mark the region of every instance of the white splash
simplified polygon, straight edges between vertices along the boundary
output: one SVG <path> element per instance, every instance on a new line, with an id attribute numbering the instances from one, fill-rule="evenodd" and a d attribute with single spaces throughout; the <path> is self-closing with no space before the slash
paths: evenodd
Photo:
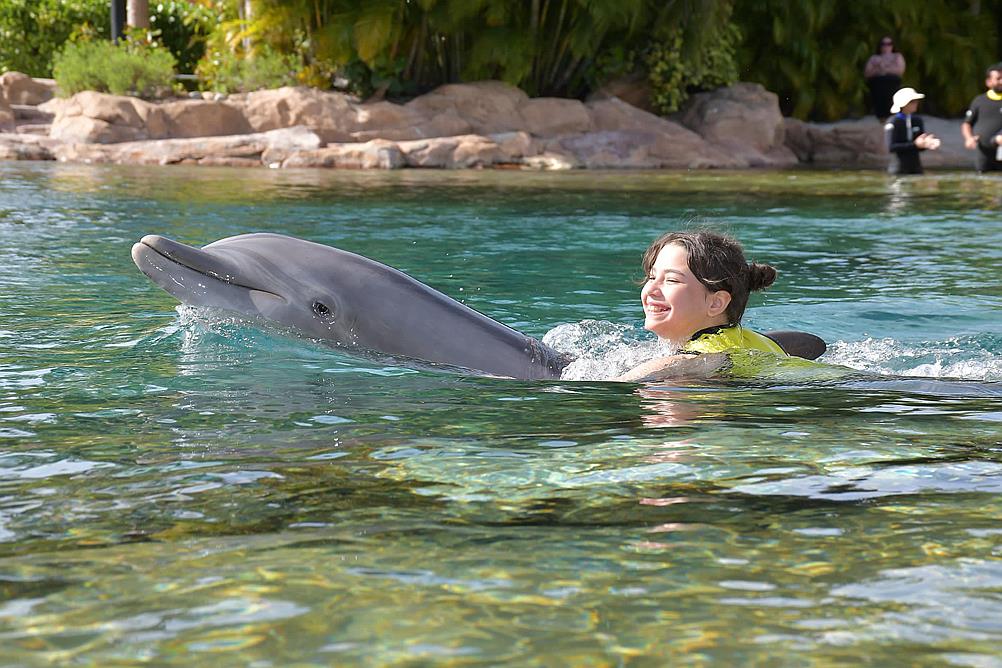
<path id="1" fill-rule="evenodd" d="M 949 340 L 912 343 L 905 343 L 889 338 L 878 339 L 868 338 L 861 341 L 837 342 L 831 344 L 821 361 L 868 372 L 886 375 L 965 379 L 969 380 L 994 381 L 1002 380 L 1002 357 L 968 341 Z"/>
<path id="2" fill-rule="evenodd" d="M 565 380 L 609 380 L 648 360 L 676 353 L 677 349 L 658 339 L 640 340 L 634 339 L 635 329 L 627 325 L 603 321 L 585 320 L 580 322 L 559 325 L 548 332 L 543 338 L 544 343 L 573 357 L 574 361 L 565 368 L 560 377 Z"/>

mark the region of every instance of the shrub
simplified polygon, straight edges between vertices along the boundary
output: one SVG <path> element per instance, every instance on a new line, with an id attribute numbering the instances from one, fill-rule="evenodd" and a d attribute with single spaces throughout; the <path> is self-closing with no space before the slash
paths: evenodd
<path id="1" fill-rule="evenodd" d="M 204 88 L 224 93 L 248 92 L 265 88 L 276 88 L 297 83 L 298 60 L 295 56 L 276 52 L 267 47 L 258 48 L 252 55 L 246 56 L 222 46 L 209 50 L 198 65 L 196 72 L 202 82 Z"/>
<path id="2" fill-rule="evenodd" d="M 159 43 L 168 49 L 177 58 L 177 69 L 182 72 L 192 73 L 205 53 L 207 39 L 221 20 L 221 14 L 199 4 L 183 0 L 171 0 L 150 5 L 150 27 Z"/>
<path id="3" fill-rule="evenodd" d="M 115 45 L 108 41 L 88 41 L 70 42 L 56 57 L 54 65 L 54 75 L 61 94 L 68 96 L 84 90 L 92 90 L 120 95 L 134 95 L 147 98 L 161 96 L 173 90 L 175 58 L 166 49 L 131 40 Z"/>
<path id="4" fill-rule="evenodd" d="M 740 40 L 740 33 L 734 25 L 727 25 L 714 34 L 689 58 L 684 57 L 683 35 L 677 30 L 668 37 L 653 44 L 648 50 L 645 58 L 651 90 L 653 104 L 657 113 L 668 114 L 677 111 L 693 92 L 709 90 L 735 83 L 738 79 L 735 46 Z"/>
<path id="5" fill-rule="evenodd" d="M 0 0 L 0 73 L 13 70 L 23 72 L 36 77 L 48 77 L 52 75 L 55 55 L 81 26 L 88 25 L 96 37 L 110 39 L 110 0 Z M 171 0 L 150 4 L 150 34 L 175 56 L 181 71 L 191 72 L 204 53 L 206 40 L 218 23 L 219 12 L 189 0 Z"/>
<path id="6" fill-rule="evenodd" d="M 19 71 L 37 77 L 48 77 L 52 75 L 53 56 L 64 44 L 75 29 L 84 24 L 89 24 L 100 34 L 108 36 L 110 32 L 110 10 L 107 0 L 0 0 L 0 73 L 7 71 Z"/>

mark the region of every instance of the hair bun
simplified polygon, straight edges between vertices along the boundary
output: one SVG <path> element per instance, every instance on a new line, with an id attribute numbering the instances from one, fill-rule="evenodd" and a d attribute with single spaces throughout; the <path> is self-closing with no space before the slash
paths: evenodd
<path id="1" fill-rule="evenodd" d="M 749 291 L 756 291 L 764 289 L 772 285 L 777 277 L 777 271 L 773 266 L 766 264 L 761 264 L 752 262 L 748 264 L 749 286 Z"/>

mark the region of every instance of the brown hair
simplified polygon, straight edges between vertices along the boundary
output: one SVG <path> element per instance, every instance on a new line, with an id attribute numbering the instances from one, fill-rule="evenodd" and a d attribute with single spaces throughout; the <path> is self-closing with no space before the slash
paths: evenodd
<path id="1" fill-rule="evenodd" d="M 644 253 L 642 264 L 646 276 L 650 276 L 655 260 L 662 249 L 669 244 L 678 244 L 686 250 L 689 269 L 700 283 L 712 292 L 724 289 L 732 296 L 726 311 L 729 325 L 739 325 L 746 307 L 750 292 L 762 290 L 773 284 L 777 275 L 777 270 L 769 264 L 747 263 L 742 246 L 738 241 L 728 236 L 705 230 L 688 232 L 669 232 L 656 239 Z"/>

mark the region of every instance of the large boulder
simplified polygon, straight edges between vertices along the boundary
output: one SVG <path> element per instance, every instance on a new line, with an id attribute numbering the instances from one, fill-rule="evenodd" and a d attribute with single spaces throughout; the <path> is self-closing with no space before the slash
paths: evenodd
<path id="1" fill-rule="evenodd" d="M 849 120 L 836 123 L 809 124 L 807 133 L 809 146 L 810 162 L 816 165 L 831 167 L 884 168 L 888 165 L 889 155 L 886 147 L 883 126 L 877 119 L 871 118 Z"/>
<path id="2" fill-rule="evenodd" d="M 580 101 L 572 99 L 554 98 L 534 98 L 526 101 L 517 109 L 524 123 L 523 129 L 536 137 L 549 137 L 558 135 L 588 132 L 592 129 L 592 120 L 588 110 Z"/>
<path id="3" fill-rule="evenodd" d="M 602 169 L 631 168 L 637 169 L 674 168 L 678 169 L 747 167 L 746 163 L 725 154 L 696 136 L 688 142 L 685 134 L 659 132 L 654 130 L 628 129 L 624 130 L 610 130 L 560 137 L 545 143 L 543 147 L 543 154 L 559 156 L 572 156 L 573 160 L 567 161 L 585 168 Z"/>
<path id="4" fill-rule="evenodd" d="M 314 150 L 320 146 L 320 138 L 306 128 L 294 127 L 261 133 L 215 137 L 185 138 L 139 141 L 114 144 L 61 144 L 53 150 L 57 160 L 63 161 L 126 164 L 201 164 L 208 165 L 255 166 L 279 164 L 296 152 Z"/>
<path id="5" fill-rule="evenodd" d="M 796 156 L 784 144 L 785 125 L 778 103 L 778 97 L 759 84 L 742 82 L 712 91 L 693 95 L 678 116 L 681 123 L 708 141 L 722 148 L 727 152 L 744 160 L 751 166 L 790 166 L 797 163 Z"/>
<path id="6" fill-rule="evenodd" d="M 399 141 L 414 140 L 426 138 L 469 134 L 472 126 L 453 111 L 427 116 L 415 108 L 384 101 L 362 104 L 355 107 L 355 117 L 356 129 L 350 133 L 355 141 L 366 141 L 377 138 Z"/>
<path id="7" fill-rule="evenodd" d="M 174 138 L 184 138 L 248 134 L 254 131 L 240 108 L 222 101 L 198 100 L 176 100 L 165 103 L 160 106 L 166 118 L 168 136 Z"/>
<path id="8" fill-rule="evenodd" d="M 402 153 L 407 166 L 423 168 L 441 168 L 450 169 L 489 166 L 503 162 L 503 154 L 499 145 L 492 140 L 480 135 L 460 135 L 462 136 L 444 137 L 399 142 L 398 146 Z"/>
<path id="9" fill-rule="evenodd" d="M 283 168 L 314 167 L 352 169 L 394 169 L 406 166 L 403 155 L 396 143 L 386 140 L 376 139 L 368 142 L 349 142 L 329 145 L 323 148 L 298 152 L 288 157 L 282 164 Z"/>
<path id="10" fill-rule="evenodd" d="M 594 93 L 589 96 L 588 102 L 617 98 L 630 105 L 649 112 L 653 112 L 653 107 L 650 83 L 646 76 L 633 74 L 623 76 L 612 79 L 601 86 Z"/>
<path id="11" fill-rule="evenodd" d="M 73 96 L 66 102 L 46 108 L 56 110 L 50 133 L 51 137 L 70 143 L 100 143 L 104 144 L 165 138 L 169 136 L 167 117 L 160 106 L 133 97 L 109 95 L 92 91 L 84 91 Z"/>
<path id="12" fill-rule="evenodd" d="M 528 95 L 516 87 L 497 81 L 481 81 L 472 83 L 443 85 L 428 93 L 409 102 L 404 106 L 428 118 L 433 118 L 441 114 L 453 114 L 469 123 L 473 132 L 479 135 L 487 135 L 526 129 L 518 109 L 529 100 Z"/>
<path id="13" fill-rule="evenodd" d="M 584 166 L 596 166 L 595 161 L 603 163 L 612 161 L 616 154 L 628 158 L 620 167 L 663 167 L 686 168 L 711 167 L 748 167 L 748 161 L 723 150 L 682 125 L 634 107 L 616 98 L 588 103 L 597 137 L 598 144 L 605 147 L 596 153 L 591 147 L 585 151 L 594 156 L 577 155 Z M 633 147 L 634 142 L 650 141 L 647 147 Z M 612 142 L 626 142 L 621 146 L 613 149 Z M 587 147 L 587 140 L 582 144 L 579 140 L 575 145 Z"/>
<path id="14" fill-rule="evenodd" d="M 0 75 L 0 93 L 7 99 L 10 104 L 36 106 L 54 97 L 55 91 L 55 82 L 50 79 L 35 79 L 23 73 L 11 71 Z"/>
<path id="15" fill-rule="evenodd" d="M 258 91 L 237 96 L 231 96 L 228 102 L 242 109 L 244 115 L 254 132 L 260 132 L 300 125 L 308 127 L 326 143 L 353 141 L 352 133 L 358 130 L 356 109 L 351 98 L 344 94 L 320 91 L 316 89 L 300 86 Z"/>

